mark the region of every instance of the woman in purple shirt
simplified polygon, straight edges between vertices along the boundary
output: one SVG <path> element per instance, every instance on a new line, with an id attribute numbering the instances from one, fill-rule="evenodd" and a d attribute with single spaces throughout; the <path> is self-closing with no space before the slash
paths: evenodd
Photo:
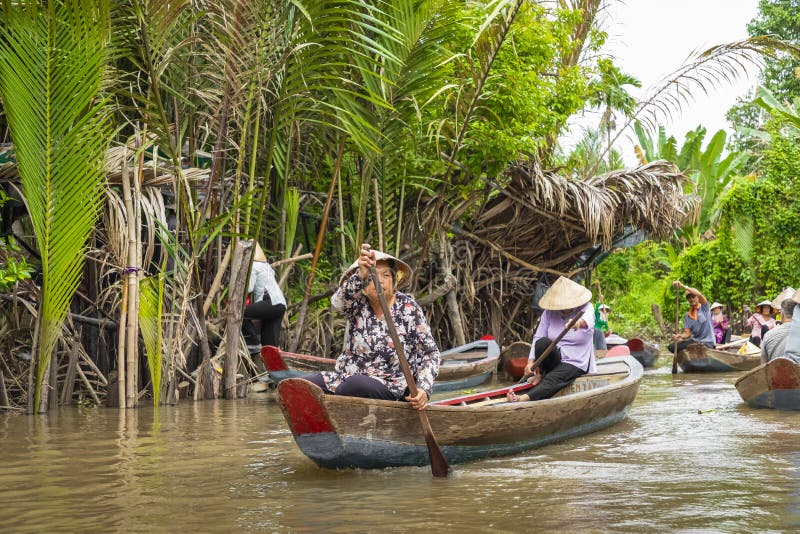
<path id="1" fill-rule="evenodd" d="M 525 374 L 530 375 L 533 363 L 564 330 L 573 318 L 580 314 L 580 318 L 570 331 L 566 333 L 528 380 L 535 385 L 527 394 L 517 395 L 511 391 L 508 395 L 509 402 L 536 400 L 549 398 L 568 385 L 576 378 L 588 372 L 596 371 L 593 343 L 593 335 L 595 319 L 594 311 L 591 305 L 591 291 L 583 286 L 561 276 L 542 297 L 538 305 L 544 310 L 534 337 Z"/>

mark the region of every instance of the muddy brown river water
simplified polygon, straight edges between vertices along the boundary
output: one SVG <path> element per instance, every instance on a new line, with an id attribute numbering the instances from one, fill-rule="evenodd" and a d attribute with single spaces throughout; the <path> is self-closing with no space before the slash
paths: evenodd
<path id="1" fill-rule="evenodd" d="M 61 408 L 46 416 L 0 415 L 0 532 L 416 532 L 537 532 L 542 531 L 779 532 L 800 530 L 800 413 L 750 409 L 742 403 L 733 385 L 738 374 L 671 375 L 668 358 L 662 358 L 657 369 L 647 370 L 635 404 L 624 421 L 608 429 L 518 455 L 455 466 L 451 479 L 433 480 L 427 468 L 403 468 L 368 471 L 332 471 L 318 468 L 297 449 L 271 393 L 253 394 L 241 401 L 187 402 L 176 407 L 142 408 L 128 412 L 99 408 Z"/>

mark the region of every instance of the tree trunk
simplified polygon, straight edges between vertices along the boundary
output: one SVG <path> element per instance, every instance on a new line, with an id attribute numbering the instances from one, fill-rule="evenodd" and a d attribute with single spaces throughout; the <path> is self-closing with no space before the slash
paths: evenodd
<path id="1" fill-rule="evenodd" d="M 667 335 L 667 328 L 664 322 L 662 314 L 660 308 L 656 303 L 651 305 L 652 312 L 663 335 Z"/>
<path id="2" fill-rule="evenodd" d="M 253 242 L 248 240 L 237 240 L 234 245 L 226 324 L 224 376 L 224 397 L 228 399 L 235 399 L 237 395 L 236 386 L 236 376 L 239 364 L 239 341 L 243 315 L 243 304 L 248 276 L 248 270 L 253 248 Z"/>

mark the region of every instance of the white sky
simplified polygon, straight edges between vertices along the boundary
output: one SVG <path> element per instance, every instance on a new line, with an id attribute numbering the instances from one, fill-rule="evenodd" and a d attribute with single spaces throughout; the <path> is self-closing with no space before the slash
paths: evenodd
<path id="1" fill-rule="evenodd" d="M 683 64 L 692 53 L 708 49 L 714 45 L 747 38 L 747 23 L 758 14 L 758 0 L 622 0 L 612 2 L 607 12 L 604 27 L 609 35 L 606 51 L 623 71 L 642 81 L 642 89 L 629 88 L 633 96 L 639 96 Z M 675 111 L 672 121 L 664 122 L 668 135 L 673 135 L 681 142 L 686 132 L 701 124 L 708 129 L 707 140 L 719 129 L 732 130 L 724 115 L 740 95 L 744 96 L 757 82 L 757 73 L 754 68 L 750 76 L 741 79 L 731 85 L 721 84 L 707 96 L 700 90 L 694 91 L 696 100 L 681 111 Z M 627 164 L 634 164 L 632 133 L 621 137 L 616 144 Z M 585 119 L 595 128 L 598 116 Z M 574 128 L 570 137 L 576 137 L 580 128 Z M 567 146 L 575 143 L 567 140 Z"/>

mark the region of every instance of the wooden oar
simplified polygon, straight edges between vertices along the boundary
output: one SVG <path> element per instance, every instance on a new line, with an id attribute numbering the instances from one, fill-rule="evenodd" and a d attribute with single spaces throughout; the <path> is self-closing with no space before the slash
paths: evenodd
<path id="1" fill-rule="evenodd" d="M 583 314 L 582 308 L 577 315 L 573 317 L 562 331 L 548 346 L 542 354 L 538 357 L 536 359 L 531 366 L 531 374 L 525 374 L 519 382 L 520 383 L 527 381 L 532 375 L 533 370 L 535 370 L 550 353 L 554 349 L 557 344 L 567 333 L 581 318 Z"/>
<path id="2" fill-rule="evenodd" d="M 417 395 L 418 390 L 395 325 L 381 287 L 375 267 L 371 265 L 369 269 L 387 325 L 397 353 L 409 391 L 412 397 Z M 450 467 L 433 433 L 426 411 L 422 409 L 417 411 L 425 438 L 428 450 L 432 473 L 434 477 L 447 477 L 450 471 Z"/>
<path id="3" fill-rule="evenodd" d="M 676 288 L 676 332 L 678 331 L 679 327 L 680 314 L 679 310 L 680 306 L 680 292 L 678 288 Z M 674 351 L 673 358 L 671 374 L 677 374 L 677 364 L 678 344 L 678 340 L 674 340 Z"/>

